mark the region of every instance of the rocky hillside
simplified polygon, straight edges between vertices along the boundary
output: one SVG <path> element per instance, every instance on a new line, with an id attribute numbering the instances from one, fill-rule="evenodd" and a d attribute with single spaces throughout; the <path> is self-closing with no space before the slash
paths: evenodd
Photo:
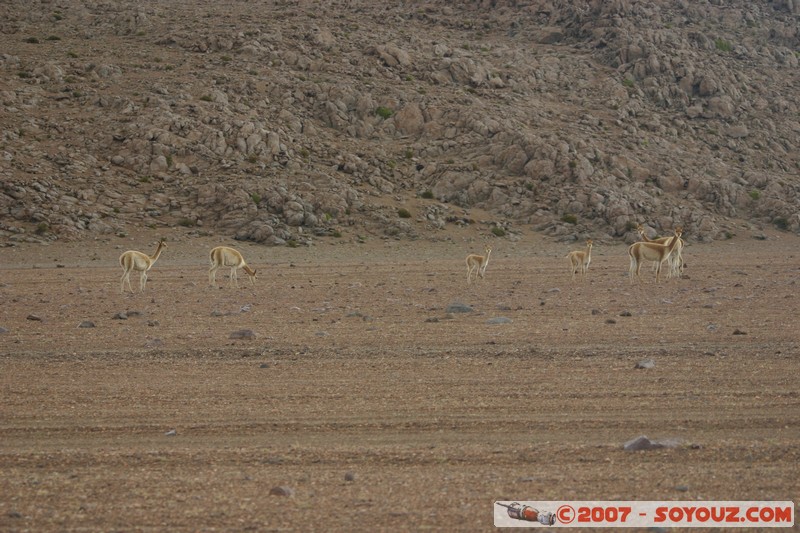
<path id="1" fill-rule="evenodd" d="M 800 0 L 535 0 L 374 2 L 366 0 L 236 0 L 229 2 L 174 0 L 39 0 L 0 3 L 0 243 L 37 239 L 77 239 L 126 232 L 132 227 L 186 227 L 271 244 L 306 243 L 318 238 L 357 239 L 364 236 L 433 237 L 449 224 L 486 223 L 482 230 L 512 237 L 521 230 L 539 230 L 562 240 L 583 237 L 632 240 L 635 223 L 644 223 L 660 234 L 681 224 L 690 240 L 722 239 L 746 225 L 753 229 L 770 224 L 789 231 L 800 232 L 800 118 L 798 114 L 800 29 Z M 473 220 L 476 209 L 490 213 L 489 220 Z"/>

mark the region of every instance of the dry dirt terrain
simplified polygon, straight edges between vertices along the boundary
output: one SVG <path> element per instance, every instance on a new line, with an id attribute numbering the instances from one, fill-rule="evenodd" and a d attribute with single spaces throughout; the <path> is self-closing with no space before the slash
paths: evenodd
<path id="1" fill-rule="evenodd" d="M 368 243 L 274 248 L 235 242 L 259 273 L 257 285 L 230 289 L 221 270 L 217 288 L 208 287 L 206 250 L 231 241 L 192 237 L 175 229 L 142 294 L 120 294 L 118 255 L 129 247 L 152 253 L 160 234 L 4 248 L 0 258 L 0 531 L 484 531 L 492 529 L 494 500 L 800 500 L 800 381 L 798 377 L 798 237 L 772 232 L 762 242 L 744 234 L 723 242 L 687 245 L 685 278 L 656 284 L 648 266 L 640 285 L 628 283 L 625 245 L 597 242 L 587 279 L 571 282 L 564 254 L 572 248 L 526 234 L 517 243 L 497 239 L 485 280 L 467 287 L 464 255 L 482 250 L 483 239 L 458 236 L 440 242 L 377 240 Z M 622 444 L 640 435 L 680 442 L 675 448 L 626 452 Z M 472 312 L 447 314 L 448 305 L 458 302 L 472 306 Z M 230 338 L 240 330 L 252 330 L 251 338 Z M 644 359 L 653 359 L 654 368 L 635 369 Z M 281 486 L 288 495 L 270 494 Z"/>

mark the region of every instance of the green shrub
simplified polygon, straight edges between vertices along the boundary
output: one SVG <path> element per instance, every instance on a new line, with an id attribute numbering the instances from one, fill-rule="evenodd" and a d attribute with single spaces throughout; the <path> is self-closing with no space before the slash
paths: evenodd
<path id="1" fill-rule="evenodd" d="M 411 218 L 412 216 L 410 212 L 407 209 L 403 208 L 399 208 L 397 212 L 399 217 L 402 218 Z"/>
<path id="2" fill-rule="evenodd" d="M 392 110 L 386 107 L 382 106 L 381 106 L 376 109 L 375 113 L 379 116 L 384 119 L 387 119 L 391 117 L 394 113 Z"/>
<path id="3" fill-rule="evenodd" d="M 260 195 L 256 193 L 252 193 L 254 194 L 251 194 L 251 198 L 256 205 L 259 205 L 262 199 Z"/>
<path id="4" fill-rule="evenodd" d="M 498 237 L 502 237 L 506 235 L 506 232 L 502 227 L 496 226 L 491 229 L 491 231 L 494 235 Z"/>
<path id="5" fill-rule="evenodd" d="M 724 52 L 728 52 L 732 51 L 732 47 L 731 43 L 721 38 L 716 38 L 715 43 L 716 49 Z"/>
<path id="6" fill-rule="evenodd" d="M 572 214 L 566 214 L 561 217 L 561 221 L 566 223 L 573 224 L 577 224 L 577 216 L 576 216 Z"/>
<path id="7" fill-rule="evenodd" d="M 784 217 L 776 217 L 773 221 L 776 227 L 782 230 L 787 230 L 789 225 L 788 220 Z"/>
<path id="8" fill-rule="evenodd" d="M 182 218 L 178 221 L 178 225 L 179 225 L 183 227 L 194 227 L 195 223 L 190 219 L 186 218 Z"/>
<path id="9" fill-rule="evenodd" d="M 204 95 L 199 98 L 201 101 L 210 102 L 212 101 L 212 97 L 209 95 Z"/>
<path id="10" fill-rule="evenodd" d="M 49 229 L 49 225 L 45 222 L 40 222 L 37 226 L 35 232 L 38 235 L 42 235 L 46 233 Z"/>
<path id="11" fill-rule="evenodd" d="M 631 88 L 633 88 L 635 84 L 634 80 L 630 78 L 626 78 L 622 80 L 622 84 L 626 87 Z"/>
<path id="12" fill-rule="evenodd" d="M 425 199 L 433 199 L 434 197 L 434 195 L 431 190 L 426 190 L 421 193 L 421 197 Z"/>
<path id="13" fill-rule="evenodd" d="M 749 194 L 752 200 L 758 200 L 760 197 L 760 191 L 756 190 L 752 190 Z"/>
<path id="14" fill-rule="evenodd" d="M 39 43 L 39 39 L 35 37 L 27 37 L 24 42 L 31 44 L 37 44 Z"/>

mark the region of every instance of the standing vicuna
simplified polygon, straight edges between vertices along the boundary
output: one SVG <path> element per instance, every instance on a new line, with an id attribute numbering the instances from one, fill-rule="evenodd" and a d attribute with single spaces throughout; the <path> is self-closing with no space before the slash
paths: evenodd
<path id="1" fill-rule="evenodd" d="M 147 272 L 155 263 L 158 259 L 163 249 L 167 247 L 163 238 L 159 240 L 155 254 L 151 256 L 139 251 L 126 251 L 120 256 L 119 261 L 124 270 L 121 281 L 121 292 L 125 293 L 125 287 L 126 281 L 130 292 L 134 292 L 131 286 L 130 277 L 132 271 L 136 271 L 140 272 L 140 292 L 144 291 L 147 279 Z"/>
<path id="2" fill-rule="evenodd" d="M 211 267 L 209 271 L 209 283 L 216 286 L 216 272 L 219 267 L 231 267 L 229 284 L 238 288 L 238 280 L 237 269 L 242 268 L 248 275 L 253 285 L 255 286 L 256 270 L 251 268 L 246 264 L 242 255 L 240 252 L 232 248 L 224 246 L 220 246 L 212 249 L 210 255 Z"/>
<path id="3" fill-rule="evenodd" d="M 670 267 L 668 277 L 681 277 L 684 267 L 684 263 L 682 253 L 685 244 L 682 239 L 678 239 L 678 243 L 676 248 L 670 256 L 669 261 Z M 640 223 L 637 227 L 637 231 L 644 242 L 654 242 L 660 244 L 668 244 L 673 238 L 672 236 L 653 239 L 648 238 L 645 229 Z M 658 267 L 654 262 L 654 270 Z"/>
<path id="4" fill-rule="evenodd" d="M 486 269 L 492 249 L 490 245 L 485 245 L 485 256 L 475 254 L 471 254 L 466 257 L 467 275 L 467 279 L 468 285 L 471 281 L 471 276 L 473 272 L 476 272 L 475 281 L 479 277 L 484 278 Z"/>
<path id="5" fill-rule="evenodd" d="M 656 282 L 660 282 L 660 274 L 662 265 L 677 248 L 681 240 L 682 232 L 682 228 L 679 227 L 674 230 L 674 237 L 670 240 L 668 244 L 661 244 L 653 242 L 637 242 L 631 245 L 628 250 L 630 258 L 629 276 L 632 283 L 634 279 L 634 274 L 638 279 L 643 261 L 653 261 L 657 263 L 656 276 Z"/>
<path id="6" fill-rule="evenodd" d="M 591 260 L 591 254 L 593 243 L 592 239 L 587 239 L 586 244 L 586 250 L 571 251 L 565 256 L 569 259 L 571 267 L 572 279 L 574 279 L 577 272 L 580 270 L 582 276 L 585 276 L 588 270 Z"/>

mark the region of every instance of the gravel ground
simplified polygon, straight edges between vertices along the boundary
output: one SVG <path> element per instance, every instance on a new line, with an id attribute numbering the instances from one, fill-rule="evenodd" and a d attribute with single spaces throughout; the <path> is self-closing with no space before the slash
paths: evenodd
<path id="1" fill-rule="evenodd" d="M 566 252 L 577 248 L 527 237 L 518 243 L 496 240 L 485 280 L 467 286 L 464 256 L 484 249 L 482 239 L 373 243 L 274 249 L 234 242 L 259 274 L 254 288 L 242 273 L 239 289 L 228 288 L 221 270 L 217 288 L 208 287 L 206 251 L 225 240 L 168 235 L 168 247 L 151 271 L 144 294 L 120 294 L 118 255 L 129 247 L 152 253 L 159 234 L 139 234 L 126 239 L 19 246 L 2 250 L 0 297 L 0 525 L 1 531 L 349 531 L 490 530 L 495 500 L 800 500 L 800 403 L 796 237 L 776 233 L 763 242 L 743 237 L 712 244 L 687 244 L 685 277 L 656 284 L 648 266 L 640 284 L 628 282 L 626 247 L 596 242 L 587 279 L 570 281 Z M 673 449 L 625 452 L 621 445 L 640 435 L 679 442 Z M 472 312 L 447 313 L 452 303 L 466 304 Z M 648 358 L 653 368 L 634 368 Z"/>

